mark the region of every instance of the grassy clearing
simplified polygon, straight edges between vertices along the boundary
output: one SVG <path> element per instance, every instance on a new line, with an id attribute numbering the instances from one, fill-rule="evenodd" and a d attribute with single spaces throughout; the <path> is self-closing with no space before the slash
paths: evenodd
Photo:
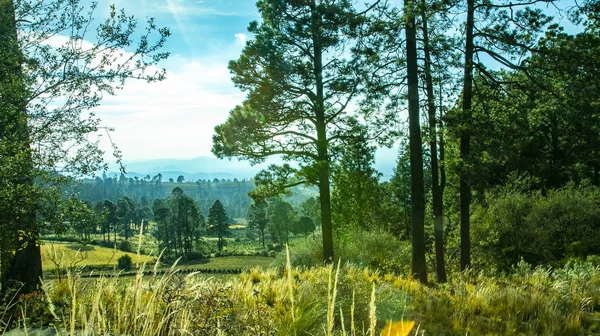
<path id="1" fill-rule="evenodd" d="M 271 257 L 251 256 L 228 256 L 226 257 L 220 257 L 197 260 L 187 262 L 183 261 L 178 264 L 179 267 L 186 269 L 186 268 L 201 269 L 201 270 L 208 269 L 214 269 L 218 270 L 229 269 L 249 269 L 255 267 L 266 268 L 271 266 L 276 258 Z"/>
<path id="2" fill-rule="evenodd" d="M 127 253 L 117 250 L 93 245 L 88 245 L 84 246 L 78 243 L 58 242 L 45 242 L 41 247 L 43 271 L 48 271 L 56 269 L 56 262 L 60 263 L 62 268 L 67 268 L 75 266 L 115 266 L 120 257 L 126 254 L 131 256 L 133 263 L 153 262 L 155 257 L 144 255 L 137 256 L 135 253 Z"/>
<path id="3" fill-rule="evenodd" d="M 596 335 L 600 333 L 600 270 L 591 263 L 570 264 L 560 269 L 532 269 L 523 263 L 510 275 L 495 277 L 475 273 L 454 274 L 449 284 L 425 286 L 409 278 L 375 272 L 368 269 L 350 265 L 317 267 L 308 269 L 291 267 L 288 262 L 284 268 L 262 270 L 253 269 L 238 276 L 221 279 L 194 274 L 185 276 L 176 270 L 159 277 L 138 276 L 125 278 L 113 277 L 82 281 L 75 276 L 61 282 L 53 281 L 44 283 L 45 294 L 25 295 L 7 312 L 13 317 L 11 327 L 44 327 L 51 324 L 70 332 L 80 331 L 84 334 L 171 335 L 191 334 L 208 335 L 321 335 L 327 336 L 386 335 L 407 335 L 407 329 L 414 329 L 409 335 L 443 335 L 453 336 L 476 335 Z"/>
<path id="4" fill-rule="evenodd" d="M 77 243 L 53 242 L 46 242 L 42 247 L 42 263 L 44 271 L 51 271 L 56 270 L 56 265 L 53 261 L 59 262 L 61 269 L 71 268 L 75 266 L 88 266 L 93 267 L 104 266 L 115 267 L 119 258 L 125 254 L 131 256 L 134 264 L 141 264 L 145 262 L 153 265 L 156 257 L 152 256 L 142 255 L 137 256 L 135 253 L 127 253 L 117 250 L 98 246 L 90 245 L 83 246 Z M 177 264 L 177 268 L 186 269 L 209 270 L 247 270 L 253 267 L 266 268 L 271 266 L 276 258 L 271 257 L 253 256 L 227 256 L 225 257 L 210 258 L 195 260 L 182 260 Z M 170 265 L 160 265 L 156 268 L 162 271 L 170 269 Z"/>

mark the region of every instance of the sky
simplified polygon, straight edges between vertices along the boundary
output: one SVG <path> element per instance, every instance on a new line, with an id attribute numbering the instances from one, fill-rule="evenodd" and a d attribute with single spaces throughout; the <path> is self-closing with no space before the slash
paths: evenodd
<path id="1" fill-rule="evenodd" d="M 166 78 L 163 82 L 151 83 L 131 81 L 114 96 L 105 97 L 101 106 L 95 109 L 96 115 L 102 119 L 101 125 L 116 129 L 109 135 L 122 152 L 125 161 L 165 158 L 189 158 L 211 155 L 213 128 L 226 120 L 229 111 L 244 100 L 244 94 L 232 84 L 227 66 L 229 61 L 239 56 L 247 38 L 247 27 L 250 22 L 259 18 L 253 0 L 110 0 L 99 0 L 98 16 L 107 16 L 109 5 L 113 3 L 118 8 L 124 8 L 126 12 L 139 18 L 154 17 L 158 26 L 170 27 L 171 34 L 163 50 L 171 53 L 169 59 L 159 64 L 167 70 Z M 101 139 L 101 148 L 107 152 L 106 158 L 110 160 L 111 147 L 108 139 L 104 133 Z"/>
<path id="2" fill-rule="evenodd" d="M 102 120 L 101 125 L 116 129 L 110 136 L 122 152 L 125 162 L 164 158 L 188 159 L 199 156 L 211 156 L 213 128 L 226 120 L 230 110 L 243 101 L 245 95 L 232 84 L 227 66 L 229 61 L 238 58 L 248 37 L 247 29 L 249 22 L 260 19 L 253 0 L 99 0 L 97 17 L 106 17 L 111 4 L 139 18 L 154 17 L 158 26 L 170 27 L 171 35 L 163 48 L 172 55 L 160 65 L 167 70 L 166 80 L 152 84 L 133 80 L 114 96 L 107 96 L 95 111 Z M 105 157 L 109 163 L 113 162 L 111 144 L 106 135 L 101 133 L 101 147 L 106 153 Z M 377 157 L 394 162 L 397 149 L 378 150 Z"/>

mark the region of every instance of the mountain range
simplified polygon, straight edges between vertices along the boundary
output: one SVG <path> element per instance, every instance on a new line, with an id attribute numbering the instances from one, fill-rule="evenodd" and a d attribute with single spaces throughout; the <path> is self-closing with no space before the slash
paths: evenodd
<path id="1" fill-rule="evenodd" d="M 124 161 L 125 168 L 127 177 L 135 177 L 142 178 L 148 175 L 153 176 L 161 173 L 164 181 L 172 178 L 176 180 L 178 176 L 183 175 L 186 181 L 195 181 L 199 179 L 234 179 L 253 178 L 256 173 L 263 169 L 267 168 L 269 164 L 278 164 L 283 162 L 277 159 L 273 159 L 261 164 L 251 166 L 247 161 L 227 160 L 218 159 L 214 157 L 203 156 L 199 156 L 191 159 L 158 159 L 134 161 Z M 383 179 L 386 180 L 390 178 L 396 163 L 397 149 L 390 149 L 384 148 L 377 150 L 375 168 L 383 174 Z M 117 166 L 111 165 L 109 176 L 119 175 Z"/>

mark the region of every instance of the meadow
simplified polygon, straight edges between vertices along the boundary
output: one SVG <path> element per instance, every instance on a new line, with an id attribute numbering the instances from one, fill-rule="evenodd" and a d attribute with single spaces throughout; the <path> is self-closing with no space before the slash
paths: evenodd
<path id="1" fill-rule="evenodd" d="M 30 330 L 50 327 L 66 334 L 103 335 L 111 334 L 134 335 L 179 335 L 186 334 L 209 335 L 504 335 L 595 335 L 600 333 L 600 271 L 593 263 L 583 262 L 569 264 L 560 269 L 534 268 L 520 262 L 513 274 L 499 277 L 478 273 L 457 273 L 447 284 L 426 286 L 408 277 L 381 273 L 370 269 L 342 263 L 312 268 L 293 267 L 289 262 L 282 268 L 253 268 L 233 278 L 223 279 L 206 278 L 195 274 L 182 275 L 176 266 L 160 277 L 148 277 L 139 272 L 136 277 L 122 278 L 112 276 L 81 282 L 75 272 L 62 281 L 44 281 L 44 294 L 36 293 L 24 296 L 1 312 L 12 327 Z"/>
<path id="2" fill-rule="evenodd" d="M 89 244 L 85 245 L 73 242 L 46 241 L 41 247 L 43 269 L 46 275 L 54 278 L 58 270 L 62 273 L 68 270 L 73 271 L 77 269 L 82 274 L 89 274 L 92 270 L 96 273 L 101 272 L 111 274 L 118 270 L 118 260 L 125 255 L 131 256 L 134 271 L 138 269 L 144 264 L 154 264 L 158 259 L 158 255 L 147 255 L 122 251 L 112 248 Z M 213 257 L 208 257 L 193 259 L 184 259 L 177 261 L 177 269 L 189 271 L 199 271 L 211 273 L 219 273 L 225 271 L 237 273 L 242 270 L 247 270 L 253 267 L 260 267 L 267 268 L 273 264 L 276 258 L 265 256 L 243 255 L 221 256 L 216 257 L 212 253 Z M 170 269 L 173 265 L 159 261 L 156 265 L 156 270 L 164 272 Z"/>
<path id="3" fill-rule="evenodd" d="M 94 245 L 82 245 L 77 243 L 67 242 L 57 242 L 47 241 L 41 246 L 42 260 L 42 266 L 44 271 L 49 271 L 56 270 L 57 266 L 56 263 L 59 263 L 61 267 L 71 268 L 77 266 L 102 267 L 102 266 L 111 267 L 117 266 L 118 259 L 126 254 L 131 256 L 133 263 L 143 263 L 152 262 L 156 257 L 141 254 L 131 253 L 105 247 Z"/>

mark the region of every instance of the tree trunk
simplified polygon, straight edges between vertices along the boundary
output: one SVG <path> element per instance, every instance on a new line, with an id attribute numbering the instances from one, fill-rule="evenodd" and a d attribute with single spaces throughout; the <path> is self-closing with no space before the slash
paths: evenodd
<path id="1" fill-rule="evenodd" d="M 442 283 L 446 282 L 446 275 L 444 253 L 443 228 L 443 201 L 439 177 L 438 162 L 437 139 L 437 130 L 435 100 L 433 86 L 433 81 L 431 71 L 431 60 L 427 21 L 428 20 L 424 5 L 421 12 L 422 20 L 423 44 L 425 60 L 425 70 L 424 68 L 427 95 L 429 127 L 429 140 L 431 160 L 432 188 L 432 202 L 434 221 L 435 252 L 436 256 L 436 271 L 438 282 Z"/>
<path id="2" fill-rule="evenodd" d="M 324 95 L 322 55 L 322 49 L 320 41 L 321 37 L 321 17 L 317 10 L 315 0 L 311 0 L 311 29 L 313 44 L 313 69 L 315 77 L 316 97 L 314 104 L 314 109 L 316 120 L 318 161 L 315 163 L 318 167 L 319 182 L 318 182 L 320 198 L 323 246 L 323 258 L 325 262 L 333 262 L 334 255 L 333 246 L 333 239 L 331 213 L 331 204 L 328 147 L 324 101 Z"/>
<path id="3" fill-rule="evenodd" d="M 42 274 L 41 254 L 38 239 L 36 215 L 36 192 L 34 188 L 34 170 L 31 150 L 26 103 L 26 89 L 21 65 L 24 60 L 18 45 L 14 3 L 10 0 L 0 0 L 0 45 L 2 49 L 0 60 L 0 81 L 4 87 L 0 93 L 0 111 L 2 115 L 0 129 L 0 146 L 2 150 L 0 157 L 16 165 L 5 169 L 15 169 L 2 177 L 11 180 L 3 182 L 13 186 L 8 192 L 12 196 L 19 213 L 12 213 L 16 209 L 4 209 L 0 215 L 3 229 L 1 233 L 1 272 L 0 281 L 3 293 L 10 289 L 19 289 L 21 293 L 30 293 L 38 288 Z"/>
<path id="4" fill-rule="evenodd" d="M 470 212 L 471 188 L 468 179 L 468 165 L 470 161 L 470 136 L 472 97 L 473 71 L 473 62 L 474 44 L 473 40 L 474 18 L 474 0 L 467 0 L 467 11 L 466 34 L 464 80 L 462 108 L 462 116 L 460 126 L 460 155 L 462 163 L 460 174 L 460 233 L 461 241 L 460 245 L 461 257 L 461 270 L 467 269 L 470 265 Z"/>
<path id="5" fill-rule="evenodd" d="M 421 282 L 426 283 L 427 279 L 425 252 L 424 227 L 424 183 L 423 170 L 422 145 L 420 123 L 418 87 L 418 75 L 416 31 L 414 14 L 407 17 L 405 22 L 407 65 L 408 99 L 409 131 L 410 159 L 411 179 L 411 209 L 412 231 L 412 272 Z M 414 0 L 404 0 L 405 13 L 414 13 Z"/>
<path id="6" fill-rule="evenodd" d="M 322 168 L 320 172 L 319 185 L 322 227 L 323 249 L 323 258 L 325 262 L 332 262 L 334 257 L 332 228 L 331 211 L 330 189 L 329 180 L 329 169 L 328 168 Z"/>
<path id="7" fill-rule="evenodd" d="M 363 173 L 363 168 L 361 165 L 361 159 L 359 149 L 357 144 L 356 148 L 355 159 L 357 163 L 357 170 L 359 174 L 357 181 L 357 192 L 356 196 L 358 213 L 358 217 L 357 219 L 359 227 L 366 230 L 367 228 L 364 222 L 364 213 L 366 210 L 363 198 L 363 178 L 367 175 Z"/>

